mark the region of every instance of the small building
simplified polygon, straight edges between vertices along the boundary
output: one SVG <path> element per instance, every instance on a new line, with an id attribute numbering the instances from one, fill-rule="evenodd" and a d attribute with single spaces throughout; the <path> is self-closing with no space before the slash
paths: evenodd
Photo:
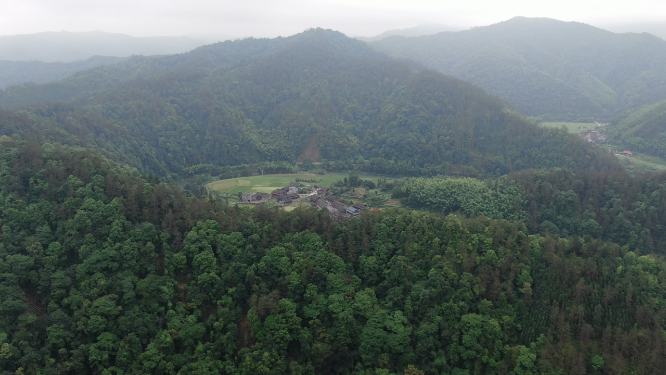
<path id="1" fill-rule="evenodd" d="M 295 188 L 300 188 L 302 185 L 298 182 L 291 182 L 289 186 L 290 188 L 294 187 Z"/>
<path id="2" fill-rule="evenodd" d="M 348 207 L 346 210 L 346 212 L 354 216 L 356 216 L 360 214 L 360 210 L 355 207 Z"/>
<path id="3" fill-rule="evenodd" d="M 254 201 L 257 202 L 262 202 L 270 200 L 272 197 L 272 195 L 267 193 L 256 193 L 254 196 Z"/>
<path id="4" fill-rule="evenodd" d="M 288 188 L 287 190 L 283 189 L 277 189 L 273 191 L 272 194 L 274 197 L 278 197 L 287 193 L 288 192 Z"/>
<path id="5" fill-rule="evenodd" d="M 253 193 L 242 193 L 241 198 L 241 202 L 244 203 L 248 203 L 252 202 L 253 198 Z"/>
<path id="6" fill-rule="evenodd" d="M 317 190 L 317 194 L 321 196 L 325 196 L 327 194 L 328 190 L 328 188 L 320 188 Z"/>
<path id="7" fill-rule="evenodd" d="M 347 208 L 347 206 L 341 202 L 337 200 L 332 200 L 328 202 L 330 202 L 330 206 L 341 212 L 344 212 Z"/>
<path id="8" fill-rule="evenodd" d="M 362 210 L 362 211 L 366 210 L 370 210 L 370 207 L 363 203 L 359 202 L 355 204 L 354 203 L 354 207 L 358 209 L 358 210 Z"/>
<path id="9" fill-rule="evenodd" d="M 325 206 L 328 206 L 324 200 L 320 197 L 311 197 L 310 200 L 311 204 L 320 208 L 320 209 Z"/>
<path id="10" fill-rule="evenodd" d="M 286 204 L 290 204 L 293 202 L 292 198 L 289 197 L 285 195 L 282 195 L 277 198 L 277 199 L 279 203 L 286 205 Z"/>
<path id="11" fill-rule="evenodd" d="M 621 154 L 625 156 L 633 157 L 633 152 L 626 150 L 621 153 Z"/>

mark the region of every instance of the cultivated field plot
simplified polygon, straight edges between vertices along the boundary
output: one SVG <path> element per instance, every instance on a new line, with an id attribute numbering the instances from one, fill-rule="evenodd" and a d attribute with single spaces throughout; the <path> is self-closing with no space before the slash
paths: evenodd
<path id="1" fill-rule="evenodd" d="M 595 123 L 588 123 L 566 122 L 542 122 L 541 125 L 545 127 L 550 127 L 561 128 L 562 126 L 566 127 L 569 133 L 574 133 L 576 134 L 582 131 L 590 131 L 594 129 L 598 125 Z"/>
<path id="2" fill-rule="evenodd" d="M 633 172 L 641 173 L 642 172 L 661 172 L 666 170 L 666 161 L 658 157 L 645 154 L 634 153 L 635 157 L 630 157 L 619 155 L 617 155 L 618 158 L 628 171 Z"/>
<path id="3" fill-rule="evenodd" d="M 278 174 L 226 179 L 213 182 L 206 185 L 209 190 L 218 192 L 222 194 L 232 194 L 254 192 L 260 192 L 269 193 L 276 189 L 284 187 L 297 179 L 308 180 L 316 180 L 320 182 L 315 183 L 303 182 L 303 184 L 314 184 L 327 187 L 336 181 L 343 180 L 349 173 L 329 173 L 325 175 L 321 175 L 302 173 L 298 174 Z M 377 183 L 378 176 L 359 174 L 360 179 L 371 180 Z"/>

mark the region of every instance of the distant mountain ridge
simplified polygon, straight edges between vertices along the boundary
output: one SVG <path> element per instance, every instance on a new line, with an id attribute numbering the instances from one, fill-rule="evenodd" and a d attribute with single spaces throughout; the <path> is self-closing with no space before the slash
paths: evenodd
<path id="1" fill-rule="evenodd" d="M 378 41 L 393 36 L 414 37 L 437 34 L 441 32 L 458 31 L 462 29 L 442 24 L 424 24 L 409 28 L 388 30 L 380 34 L 373 37 L 363 37 L 359 36 L 354 38 L 367 42 Z"/>
<path id="2" fill-rule="evenodd" d="M 104 56 L 127 57 L 133 55 L 161 55 L 183 53 L 203 45 L 219 41 L 219 38 L 178 36 L 179 37 L 134 37 L 123 34 L 97 31 L 89 32 L 47 32 L 31 34 L 0 36 L 0 61 L 17 61 L 69 62 L 88 59 L 94 56 Z"/>
<path id="3" fill-rule="evenodd" d="M 127 57 L 94 56 L 85 60 L 69 62 L 16 61 L 0 61 L 0 89 L 4 89 L 9 86 L 27 83 L 44 83 L 56 81 L 69 76 L 77 72 L 91 68 L 96 66 L 112 64 L 124 61 Z"/>
<path id="4" fill-rule="evenodd" d="M 644 21 L 638 22 L 610 23 L 601 23 L 595 26 L 617 33 L 649 33 L 662 39 L 666 40 L 666 22 L 662 21 Z"/>
<path id="5" fill-rule="evenodd" d="M 307 148 L 315 148 L 328 169 L 354 169 L 403 175 L 457 173 L 472 175 L 503 174 L 509 171 L 535 167 L 616 168 L 579 139 L 557 129 L 544 129 L 526 120 L 505 102 L 468 83 L 428 70 L 415 62 L 392 59 L 361 42 L 329 30 L 314 29 L 286 38 L 245 40 L 207 45 L 185 54 L 147 57 L 136 56 L 117 64 L 92 68 L 57 82 L 47 84 L 15 86 L 0 93 L 0 108 L 24 107 L 0 120 L 0 134 L 37 137 L 46 140 L 98 149 L 114 159 L 154 174 L 174 178 L 201 172 L 219 174 L 232 166 L 246 165 L 246 171 L 260 163 L 267 169 L 275 170 L 281 163 L 295 163 Z"/>
<path id="6" fill-rule="evenodd" d="M 510 20 L 489 26 L 473 28 L 469 30 L 418 37 L 393 37 L 370 43 L 377 49 L 395 57 L 412 59 L 439 71 L 465 80 L 483 88 L 488 92 L 510 102 L 527 115 L 562 120 L 586 118 L 608 119 L 623 110 L 666 99 L 666 41 L 649 34 L 617 34 L 580 23 L 558 21 L 553 19 L 516 17 Z"/>

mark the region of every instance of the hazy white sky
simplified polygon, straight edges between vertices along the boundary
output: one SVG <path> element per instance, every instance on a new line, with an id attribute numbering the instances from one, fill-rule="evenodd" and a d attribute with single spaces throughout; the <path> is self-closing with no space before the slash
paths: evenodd
<path id="1" fill-rule="evenodd" d="M 516 16 L 547 17 L 567 21 L 577 21 L 595 24 L 605 24 L 617 22 L 654 21 L 666 20 L 666 0 L 611 1 L 607 0 L 482 0 L 436 1 L 414 0 L 156 0 L 0 0 L 0 35 L 24 34 L 46 31 L 86 31 L 97 30 L 123 33 L 136 36 L 176 35 L 216 33 L 237 36 L 273 37 L 292 35 L 310 27 L 334 28 L 351 36 L 372 36 L 389 29 L 405 28 L 427 23 L 435 23 L 466 27 L 493 24 Z"/>

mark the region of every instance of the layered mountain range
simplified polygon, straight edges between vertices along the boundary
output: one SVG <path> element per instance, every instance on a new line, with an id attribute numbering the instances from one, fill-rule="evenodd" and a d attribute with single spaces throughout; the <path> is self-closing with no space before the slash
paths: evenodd
<path id="1" fill-rule="evenodd" d="M 528 116 L 538 116 L 552 120 L 608 119 L 624 110 L 666 99 L 666 66 L 662 63 L 666 57 L 666 41 L 653 35 L 631 33 L 617 34 L 577 22 L 566 22 L 543 18 L 516 17 L 505 22 L 458 32 L 447 32 L 421 37 L 391 37 L 372 43 L 375 48 L 395 57 L 412 59 L 438 71 L 466 80 L 511 103 Z"/>
<path id="2" fill-rule="evenodd" d="M 115 65 L 95 67 L 54 83 L 11 87 L 0 94 L 0 107 L 11 108 L 33 106 L 25 111 L 8 113 L 0 128 L 3 134 L 19 134 L 100 149 L 112 158 L 161 176 L 181 176 L 191 169 L 265 162 L 340 161 L 342 167 L 356 167 L 377 172 L 407 174 L 442 173 L 453 170 L 473 175 L 498 174 L 531 167 L 555 167 L 590 168 L 608 164 L 607 160 L 581 142 L 559 130 L 546 130 L 526 120 L 509 104 L 468 83 L 427 69 L 419 64 L 404 60 L 396 60 L 338 32 L 315 29 L 287 38 L 246 40 L 213 44 L 179 55 L 144 57 L 137 56 Z"/>
<path id="3" fill-rule="evenodd" d="M 0 93 L 0 98 L 0 186 L 0 372 L 20 374 L 546 374 L 661 374 L 666 370 L 665 302 L 666 174 L 631 176 L 609 155 L 561 129 L 546 129 L 525 118 L 509 103 L 465 81 L 444 75 L 411 60 L 397 60 L 335 31 L 315 29 L 287 38 L 246 40 L 209 45 L 178 55 L 129 58 L 121 63 L 94 67 L 53 83 L 14 86 Z M 321 162 L 325 168 L 417 175 L 448 174 L 446 178 L 381 179 L 381 188 L 365 194 L 386 194 L 422 211 L 389 208 L 362 212 L 359 218 L 335 221 L 326 210 L 300 206 L 291 211 L 266 206 L 241 207 L 186 191 L 166 182 L 194 175 L 208 179 L 220 170 L 248 173 L 260 165 L 266 173 L 297 162 Z M 643 117 L 658 130 L 663 103 L 619 115 L 619 124 Z M 451 178 L 467 174 L 485 179 Z"/>

